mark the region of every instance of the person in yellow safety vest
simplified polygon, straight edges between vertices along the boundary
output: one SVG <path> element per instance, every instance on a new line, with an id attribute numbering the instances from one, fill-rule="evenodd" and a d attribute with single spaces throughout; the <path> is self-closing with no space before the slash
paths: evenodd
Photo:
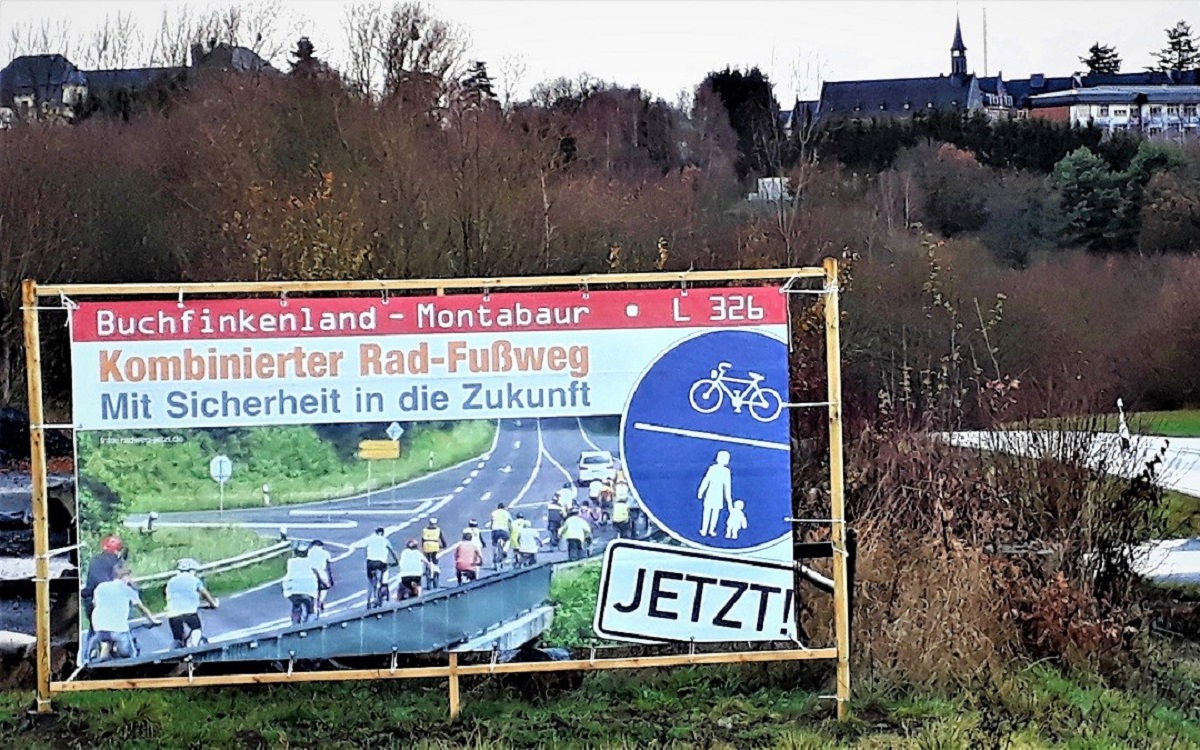
<path id="1" fill-rule="evenodd" d="M 438 518 L 430 518 L 428 525 L 421 530 L 422 551 L 426 558 L 431 563 L 436 565 L 438 561 L 438 554 L 447 546 L 442 531 L 438 525 Z"/>
<path id="2" fill-rule="evenodd" d="M 482 534 L 482 530 L 480 529 L 476 520 L 471 519 L 468 526 L 463 531 L 463 536 L 464 540 L 469 539 L 475 547 L 481 550 L 487 546 Z"/>
<path id="3" fill-rule="evenodd" d="M 494 547 L 498 547 L 507 542 L 510 536 L 509 530 L 512 522 L 512 516 L 505 508 L 504 503 L 499 503 L 494 511 L 492 511 L 490 519 L 490 526 L 492 534 L 492 542 Z"/>
<path id="4" fill-rule="evenodd" d="M 612 520 L 618 534 L 618 538 L 632 538 L 630 519 L 630 510 L 626 498 L 618 498 L 613 501 Z"/>
<path id="5" fill-rule="evenodd" d="M 514 546 L 516 545 L 519 540 L 521 530 L 531 525 L 525 518 L 524 513 L 517 513 L 510 525 L 510 537 Z"/>
<path id="6" fill-rule="evenodd" d="M 585 552 L 590 543 L 591 537 L 591 527 L 578 512 L 573 510 L 569 514 L 561 530 L 561 537 L 567 541 L 568 553 L 568 559 L 572 561 L 579 560 L 585 556 Z"/>

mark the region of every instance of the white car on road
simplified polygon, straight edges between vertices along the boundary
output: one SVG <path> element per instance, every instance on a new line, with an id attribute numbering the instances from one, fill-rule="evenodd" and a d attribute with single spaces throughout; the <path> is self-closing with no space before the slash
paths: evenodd
<path id="1" fill-rule="evenodd" d="M 610 451 L 585 451 L 580 454 L 578 465 L 578 476 L 577 481 L 579 485 L 584 486 L 595 480 L 615 480 L 618 468 L 617 463 Z"/>

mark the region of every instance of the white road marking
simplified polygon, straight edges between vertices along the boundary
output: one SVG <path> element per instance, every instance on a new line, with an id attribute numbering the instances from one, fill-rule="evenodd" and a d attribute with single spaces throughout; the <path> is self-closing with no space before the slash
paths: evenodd
<path id="1" fill-rule="evenodd" d="M 462 481 L 461 486 L 464 487 L 469 484 L 473 481 L 473 477 L 471 476 L 466 476 Z"/>
<path id="2" fill-rule="evenodd" d="M 500 474 L 501 473 L 507 474 L 512 472 L 512 468 L 511 465 L 505 465 L 499 469 Z"/>
<path id="3" fill-rule="evenodd" d="M 470 472 L 470 476 L 473 478 L 479 475 L 479 471 L 478 467 Z"/>
<path id="4" fill-rule="evenodd" d="M 287 521 L 279 522 L 223 522 L 219 521 L 207 522 L 157 521 L 155 525 L 160 528 L 225 528 L 232 527 L 252 529 L 277 529 L 284 525 L 289 529 L 342 529 L 355 528 L 360 524 L 350 520 L 343 521 L 291 523 Z M 137 524 L 127 520 L 125 525 L 130 528 L 139 528 L 144 524 Z"/>
<path id="5" fill-rule="evenodd" d="M 486 502 L 491 499 L 492 495 L 492 491 L 486 491 L 481 495 L 480 500 L 482 502 Z"/>
<path id="6" fill-rule="evenodd" d="M 585 430 L 579 417 L 576 417 L 577 424 L 580 432 L 585 442 L 587 442 L 594 450 L 601 451 L 605 450 L 593 441 Z"/>
<path id="7" fill-rule="evenodd" d="M 572 481 L 574 476 L 561 464 L 554 459 L 554 458 L 544 446 L 541 449 L 546 457 L 564 476 L 568 481 Z"/>
<path id="8" fill-rule="evenodd" d="M 543 436 L 541 426 L 541 419 L 536 421 L 537 429 L 538 451 L 534 467 L 528 480 L 514 499 L 508 506 L 510 509 L 518 505 L 531 487 L 541 469 L 543 456 L 547 454 L 544 447 Z"/>
<path id="9" fill-rule="evenodd" d="M 786 443 L 780 443 L 734 436 L 722 435 L 717 433 L 656 425 L 643 422 L 637 422 L 633 425 L 635 429 L 701 439 L 705 439 L 784 451 L 790 450 L 790 445 Z"/>

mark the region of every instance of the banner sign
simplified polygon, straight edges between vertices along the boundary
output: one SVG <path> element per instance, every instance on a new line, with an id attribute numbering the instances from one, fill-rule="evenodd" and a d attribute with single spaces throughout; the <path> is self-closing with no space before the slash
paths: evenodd
<path id="1" fill-rule="evenodd" d="M 638 642 L 656 641 L 713 642 L 793 640 L 795 636 L 794 573 L 789 565 L 648 543 L 622 540 L 611 543 L 606 550 L 594 627 L 598 635 L 609 639 Z"/>
<path id="2" fill-rule="evenodd" d="M 781 638 L 792 605 L 781 591 L 778 565 L 791 563 L 787 295 L 775 287 L 507 293 L 411 297 L 278 298 L 81 302 L 71 310 L 72 372 L 81 538 L 92 556 L 83 584 L 83 664 L 118 665 L 188 656 L 194 661 L 286 658 L 289 652 L 332 656 L 391 651 L 447 650 L 468 643 L 485 650 L 518 632 L 553 646 L 581 646 L 580 634 L 554 630 L 549 581 L 559 587 L 553 601 L 595 609 L 602 592 L 570 562 L 598 568 L 607 543 L 622 540 L 610 555 L 604 597 L 632 609 L 596 612 L 600 636 L 644 640 L 760 640 Z M 747 591 L 721 615 L 724 580 Z M 209 475 L 215 455 L 232 467 L 218 485 Z M 137 540 L 112 554 L 108 537 Z M 671 541 L 675 548 L 634 543 L 649 538 Z M 644 601 L 633 607 L 640 575 Z"/>

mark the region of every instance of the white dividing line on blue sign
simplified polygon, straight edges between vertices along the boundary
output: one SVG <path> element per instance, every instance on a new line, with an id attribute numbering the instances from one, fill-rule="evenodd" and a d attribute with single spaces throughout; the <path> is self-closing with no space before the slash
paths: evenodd
<path id="1" fill-rule="evenodd" d="M 791 447 L 787 444 L 710 432 L 658 425 L 642 422 L 637 422 L 632 425 L 635 429 L 694 438 L 719 441 L 724 442 L 785 451 Z"/>
<path id="2" fill-rule="evenodd" d="M 632 642 L 681 642 L 714 643 L 741 641 L 794 641 L 796 631 L 795 620 L 794 576 L 791 566 L 743 557 L 732 557 L 700 550 L 616 539 L 606 548 L 594 628 L 599 637 Z"/>

